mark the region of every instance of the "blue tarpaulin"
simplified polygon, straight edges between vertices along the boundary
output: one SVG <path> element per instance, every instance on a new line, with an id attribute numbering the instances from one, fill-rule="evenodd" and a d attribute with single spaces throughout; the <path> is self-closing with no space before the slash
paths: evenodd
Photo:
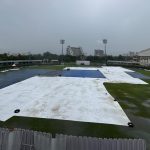
<path id="1" fill-rule="evenodd" d="M 98 70 L 63 70 L 61 75 L 65 77 L 81 77 L 96 78 L 105 78 L 105 76 Z"/>
<path id="2" fill-rule="evenodd" d="M 137 72 L 125 72 L 134 78 L 145 79 L 150 79 L 150 77 L 149 77 Z"/>

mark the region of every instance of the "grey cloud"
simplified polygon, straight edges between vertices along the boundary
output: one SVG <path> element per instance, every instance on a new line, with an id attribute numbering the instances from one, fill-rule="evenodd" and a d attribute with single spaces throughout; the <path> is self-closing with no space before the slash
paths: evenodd
<path id="1" fill-rule="evenodd" d="M 114 54 L 125 53 L 129 51 L 136 51 L 150 47 L 149 41 L 150 37 L 150 29 L 149 31 L 150 23 L 149 19 L 150 13 L 150 0 L 128 0 L 124 1 L 118 0 L 31 0 L 0 0 L 0 52 L 5 51 L 9 51 L 16 52 L 20 51 L 25 52 L 31 51 L 33 53 L 48 51 L 55 53 L 60 53 L 60 47 L 59 40 L 63 37 L 66 41 L 65 46 L 69 45 L 78 46 L 82 46 L 84 51 L 89 54 L 92 54 L 94 49 L 99 48 L 103 49 L 103 44 L 98 42 L 100 40 L 104 38 L 108 38 L 108 49 L 109 53 Z"/>

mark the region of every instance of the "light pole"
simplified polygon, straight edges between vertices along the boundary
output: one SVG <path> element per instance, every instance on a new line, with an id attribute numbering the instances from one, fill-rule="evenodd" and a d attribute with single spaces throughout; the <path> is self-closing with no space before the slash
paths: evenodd
<path id="1" fill-rule="evenodd" d="M 65 42 L 64 38 L 63 40 L 62 38 L 60 41 L 60 44 L 62 44 L 62 56 L 61 63 L 63 63 L 63 45 Z"/>
<path id="2" fill-rule="evenodd" d="M 103 43 L 105 47 L 104 49 L 105 51 L 105 63 L 107 66 L 107 51 L 106 51 L 107 39 L 103 39 Z"/>

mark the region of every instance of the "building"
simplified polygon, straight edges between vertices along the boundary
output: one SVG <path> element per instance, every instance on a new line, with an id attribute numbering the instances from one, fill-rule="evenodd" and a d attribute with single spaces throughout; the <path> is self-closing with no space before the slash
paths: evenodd
<path id="1" fill-rule="evenodd" d="M 74 47 L 68 46 L 66 51 L 67 53 L 67 55 L 76 56 L 82 56 L 83 55 L 83 51 L 81 47 Z"/>
<path id="2" fill-rule="evenodd" d="M 138 55 L 137 53 L 139 61 L 141 65 L 146 66 L 150 66 L 150 48 L 148 48 L 148 49 L 140 51 L 139 53 L 138 51 Z"/>
<path id="3" fill-rule="evenodd" d="M 123 56 L 128 57 L 126 56 L 133 57 L 137 55 L 137 53 L 136 52 L 130 51 L 129 52 L 122 55 Z"/>
<path id="4" fill-rule="evenodd" d="M 0 61 L 0 68 L 7 67 L 12 67 L 13 63 L 14 64 L 20 67 L 20 66 L 24 66 L 28 65 L 26 66 L 31 65 L 38 65 L 43 63 L 43 60 L 10 60 L 6 61 Z"/>
<path id="5" fill-rule="evenodd" d="M 51 64 L 55 65 L 59 65 L 59 63 L 60 65 L 59 60 L 51 60 Z"/>
<path id="6" fill-rule="evenodd" d="M 131 51 L 129 53 L 130 58 L 131 57 L 132 57 L 136 55 L 136 53 Z"/>
<path id="7" fill-rule="evenodd" d="M 90 61 L 81 60 L 77 60 L 76 63 L 76 65 L 88 65 L 86 66 L 90 65 Z"/>
<path id="8" fill-rule="evenodd" d="M 120 61 L 112 60 L 108 60 L 107 63 L 108 65 L 113 66 L 139 66 L 139 62 L 132 60 L 134 61 Z"/>
<path id="9" fill-rule="evenodd" d="M 95 49 L 94 53 L 94 57 L 95 56 L 101 57 L 104 56 L 104 51 L 103 50 Z"/>

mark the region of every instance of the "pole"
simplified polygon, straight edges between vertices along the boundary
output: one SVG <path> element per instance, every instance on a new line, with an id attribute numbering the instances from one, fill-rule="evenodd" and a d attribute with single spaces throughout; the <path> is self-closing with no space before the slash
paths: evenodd
<path id="1" fill-rule="evenodd" d="M 61 39 L 60 42 L 61 45 L 62 43 L 62 54 L 61 63 L 63 63 L 63 45 L 65 42 L 65 40 Z"/>
<path id="2" fill-rule="evenodd" d="M 107 59 L 106 46 L 106 42 L 105 44 L 105 65 L 107 65 Z"/>
<path id="3" fill-rule="evenodd" d="M 107 39 L 103 39 L 103 43 L 105 47 L 104 49 L 105 51 L 105 65 L 107 65 L 107 56 L 106 49 Z"/>
<path id="4" fill-rule="evenodd" d="M 62 44 L 62 64 L 63 62 L 63 42 Z"/>

